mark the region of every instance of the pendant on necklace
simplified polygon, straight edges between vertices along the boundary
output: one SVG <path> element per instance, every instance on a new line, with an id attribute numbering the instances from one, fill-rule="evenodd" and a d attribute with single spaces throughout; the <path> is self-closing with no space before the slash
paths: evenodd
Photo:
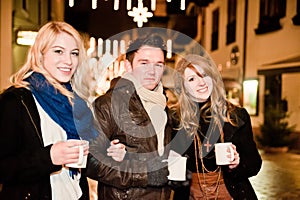
<path id="1" fill-rule="evenodd" d="M 204 145 L 206 148 L 206 152 L 208 153 L 210 149 L 211 145 L 212 146 L 209 142 L 209 141 L 208 139 Z"/>

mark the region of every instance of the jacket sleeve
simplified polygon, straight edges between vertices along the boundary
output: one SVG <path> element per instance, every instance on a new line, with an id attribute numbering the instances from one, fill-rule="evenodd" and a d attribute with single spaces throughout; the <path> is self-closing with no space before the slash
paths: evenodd
<path id="1" fill-rule="evenodd" d="M 94 104 L 95 108 L 95 113 L 98 123 L 99 136 L 91 141 L 90 142 L 90 153 L 87 166 L 86 173 L 88 177 L 103 183 L 122 189 L 135 186 L 142 187 L 147 186 L 147 163 L 141 160 L 131 159 L 124 159 L 121 163 L 114 160 L 109 156 L 107 156 L 107 149 L 110 143 L 110 139 L 114 133 L 114 127 L 116 127 L 112 116 L 110 110 L 110 104 L 106 102 L 98 102 L 99 104 Z"/>
<path id="2" fill-rule="evenodd" d="M 230 176 L 230 179 L 238 182 L 246 179 L 252 176 L 256 176 L 260 169 L 262 164 L 262 160 L 253 137 L 253 133 L 252 128 L 250 117 L 247 111 L 243 108 L 239 108 L 238 113 L 239 118 L 245 123 L 242 126 L 238 128 L 237 132 L 234 133 L 232 140 L 233 144 L 235 144 L 240 157 L 240 163 L 237 168 L 231 170 L 225 165 L 224 175 Z"/>
<path id="3" fill-rule="evenodd" d="M 50 154 L 51 145 L 44 147 L 43 142 L 41 138 L 39 121 L 34 121 L 39 117 L 37 110 L 32 111 L 32 107 L 36 109 L 35 103 L 32 96 L 28 99 L 24 100 L 15 94 L 13 93 L 5 93 L 0 96 L 0 164 L 0 180 L 3 184 L 10 183 L 18 184 L 19 183 L 36 182 L 53 172 L 61 169 L 61 166 L 52 165 Z"/>
<path id="4" fill-rule="evenodd" d="M 86 171 L 86 175 L 90 178 L 98 181 L 105 184 L 113 186 L 118 188 L 123 189 L 131 187 L 147 187 L 147 168 L 144 162 L 137 160 L 128 159 L 121 162 L 114 161 L 113 159 L 107 156 L 105 152 L 95 152 L 95 148 L 96 149 L 100 150 L 99 146 L 95 147 L 99 144 L 97 140 L 94 140 L 90 149 L 92 148 L 93 153 L 89 154 L 87 166 Z M 142 172 L 135 173 L 138 168 Z"/>

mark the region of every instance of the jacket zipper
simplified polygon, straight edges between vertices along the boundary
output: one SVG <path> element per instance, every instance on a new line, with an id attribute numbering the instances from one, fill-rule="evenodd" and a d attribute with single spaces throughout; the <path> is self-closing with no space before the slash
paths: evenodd
<path id="1" fill-rule="evenodd" d="M 31 115 L 27 106 L 23 100 L 22 98 L 21 101 L 27 112 L 34 127 L 38 137 L 39 137 L 41 143 L 43 146 L 43 141 L 39 133 L 36 125 Z"/>

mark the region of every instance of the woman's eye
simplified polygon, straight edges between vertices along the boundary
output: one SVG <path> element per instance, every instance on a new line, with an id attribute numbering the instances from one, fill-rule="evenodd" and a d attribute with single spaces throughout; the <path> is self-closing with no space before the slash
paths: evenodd
<path id="1" fill-rule="evenodd" d="M 209 76 L 205 73 L 203 73 L 202 76 L 203 78 Z"/>
<path id="2" fill-rule="evenodd" d="M 59 54 L 63 54 L 63 51 L 61 50 L 55 50 L 54 52 Z"/>
<path id="3" fill-rule="evenodd" d="M 192 77 L 190 78 L 188 78 L 189 83 L 190 82 L 194 81 L 194 78 Z"/>
<path id="4" fill-rule="evenodd" d="M 72 55 L 79 56 L 79 52 L 72 52 Z"/>

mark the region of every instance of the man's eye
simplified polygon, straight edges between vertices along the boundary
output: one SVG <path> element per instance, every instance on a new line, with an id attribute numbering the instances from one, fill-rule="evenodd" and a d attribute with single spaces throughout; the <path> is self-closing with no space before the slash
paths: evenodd
<path id="1" fill-rule="evenodd" d="M 160 63 L 158 63 L 154 65 L 156 66 L 154 67 L 163 68 L 164 66 L 164 64 Z"/>

